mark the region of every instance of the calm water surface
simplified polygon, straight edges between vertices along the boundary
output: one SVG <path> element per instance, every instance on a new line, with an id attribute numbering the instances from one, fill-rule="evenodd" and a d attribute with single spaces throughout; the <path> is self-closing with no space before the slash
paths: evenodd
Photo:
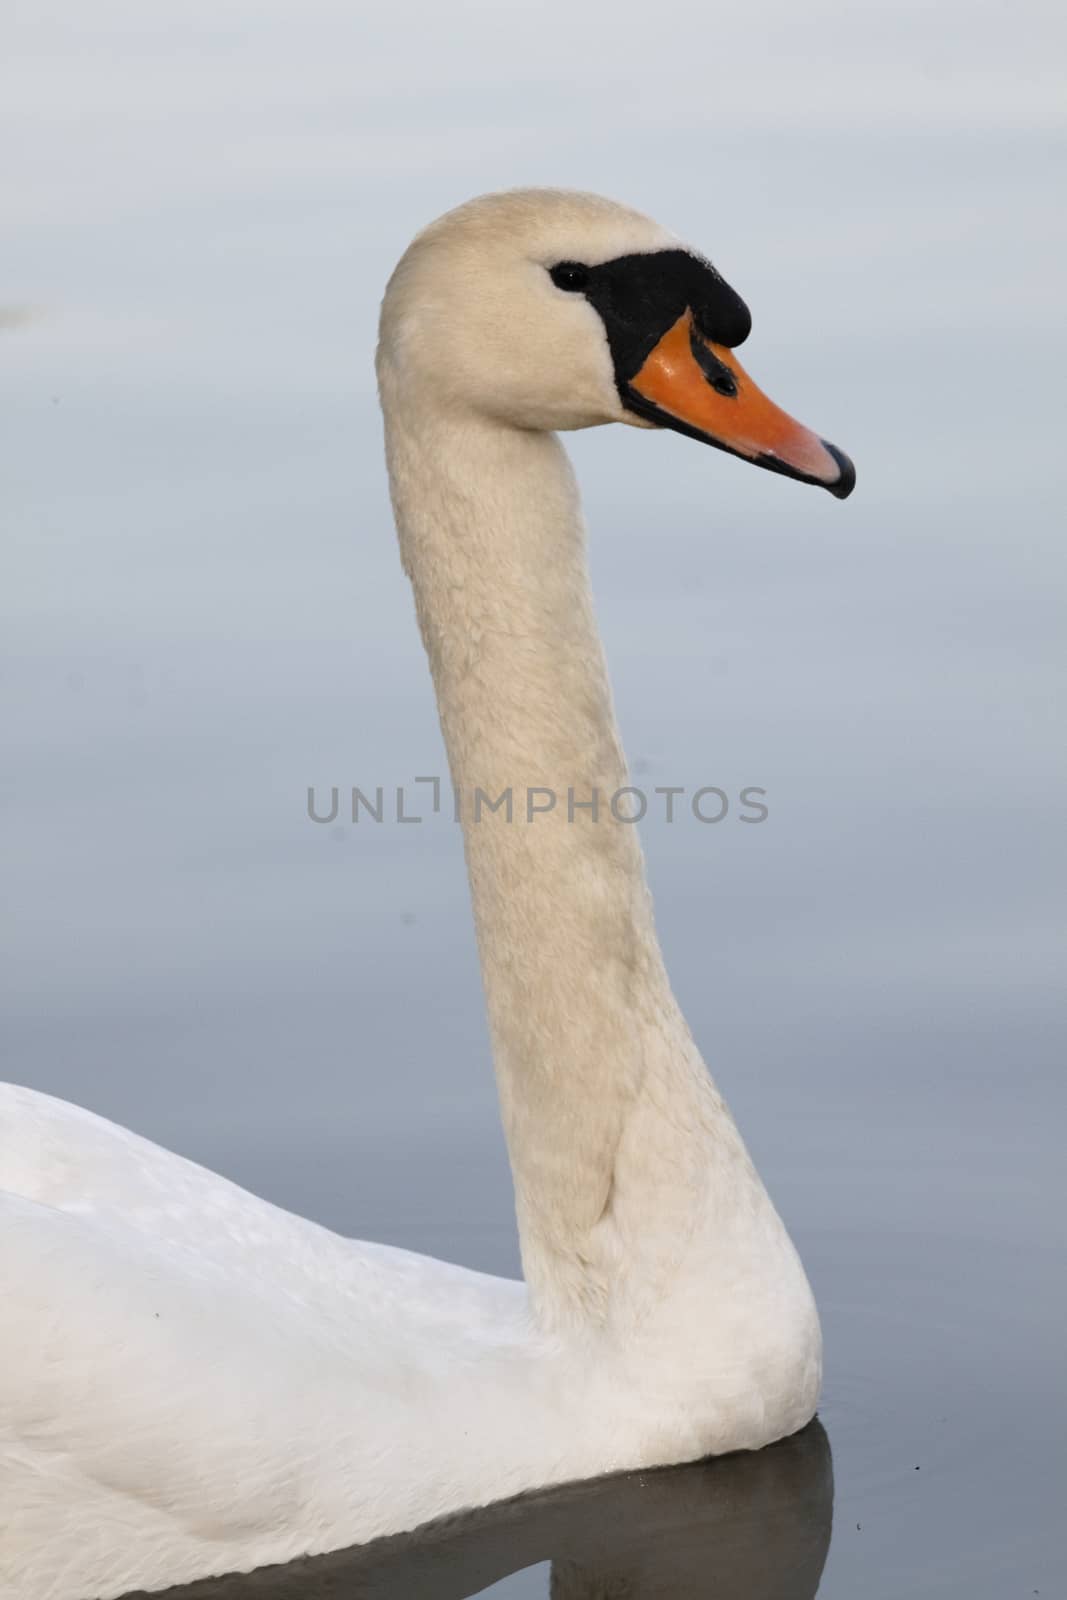
<path id="1" fill-rule="evenodd" d="M 377 297 L 415 227 L 471 193 L 525 181 L 592 187 L 646 208 L 708 250 L 755 311 L 745 363 L 774 396 L 856 457 L 860 485 L 845 505 L 674 437 L 602 429 L 570 442 L 587 502 L 595 589 L 636 784 L 766 788 L 765 824 L 665 822 L 654 805 L 642 829 L 667 961 L 690 1023 L 809 1266 L 827 1333 L 824 1423 L 834 1461 L 833 1539 L 827 1449 L 819 1431 L 764 1458 L 566 1491 L 314 1573 L 251 1581 L 233 1595 L 546 1595 L 612 1594 L 1007 1600 L 1064 1594 L 1063 855 L 1063 398 L 1062 9 L 1046 4 L 752 5 L 708 10 L 669 0 L 621 25 L 618 6 L 434 7 L 93 2 L 23 13 L 17 74 L 2 98 L 23 178 L 5 202 L 2 669 L 4 1074 L 88 1105 L 327 1225 L 507 1273 L 519 1267 L 457 830 L 440 816 L 417 826 L 310 823 L 306 787 L 391 786 L 444 770 L 429 683 L 391 530 L 371 367 Z"/>

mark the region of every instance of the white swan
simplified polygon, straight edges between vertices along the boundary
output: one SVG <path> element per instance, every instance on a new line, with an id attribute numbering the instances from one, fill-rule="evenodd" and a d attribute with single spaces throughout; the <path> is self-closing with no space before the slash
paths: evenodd
<path id="1" fill-rule="evenodd" d="M 582 520 L 569 463 L 553 431 L 611 421 L 666 424 L 843 495 L 854 481 L 848 460 L 777 411 L 747 379 L 730 351 L 748 332 L 748 311 L 708 264 L 644 217 L 592 196 L 531 190 L 473 201 L 419 235 L 394 273 L 383 304 L 379 375 L 396 520 L 433 674 L 454 780 L 465 798 L 465 842 L 502 1110 L 514 1176 L 525 1285 L 329 1233 L 77 1107 L 10 1085 L 0 1095 L 0 1587 L 5 1600 L 87 1600 L 338 1548 L 523 1490 L 618 1469 L 765 1445 L 812 1418 L 821 1378 L 819 1321 L 799 1260 L 693 1043 L 663 972 L 634 828 L 612 820 L 606 800 L 627 782 L 587 580 Z M 560 802 L 528 823 L 522 806 L 470 815 L 476 788 L 491 798 L 552 789 Z"/>

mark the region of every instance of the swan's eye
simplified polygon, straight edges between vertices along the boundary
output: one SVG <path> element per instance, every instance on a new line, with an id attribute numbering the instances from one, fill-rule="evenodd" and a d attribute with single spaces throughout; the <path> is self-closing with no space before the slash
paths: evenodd
<path id="1" fill-rule="evenodd" d="M 591 276 L 589 268 L 578 262 L 560 262 L 550 269 L 551 280 L 561 289 L 571 292 L 583 292 L 589 285 Z"/>

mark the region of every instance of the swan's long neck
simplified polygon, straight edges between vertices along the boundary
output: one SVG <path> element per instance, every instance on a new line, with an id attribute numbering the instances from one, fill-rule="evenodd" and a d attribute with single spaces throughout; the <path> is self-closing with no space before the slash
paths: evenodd
<path id="1" fill-rule="evenodd" d="M 589 586 L 581 510 L 568 458 L 556 437 L 482 421 L 459 421 L 392 402 L 384 390 L 390 476 L 404 564 L 412 580 L 454 783 L 460 793 L 465 845 L 504 1125 L 514 1174 L 524 1269 L 536 1310 L 545 1324 L 609 1323 L 662 1292 L 708 1199 L 716 1145 L 723 1165 L 748 1167 L 740 1142 L 698 1056 L 669 987 L 657 942 L 636 828 L 612 817 L 608 802 L 628 782 Z"/>

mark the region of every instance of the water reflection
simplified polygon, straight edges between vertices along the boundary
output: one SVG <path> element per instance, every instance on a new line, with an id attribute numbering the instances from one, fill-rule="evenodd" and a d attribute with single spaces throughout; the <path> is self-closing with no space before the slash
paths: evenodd
<path id="1" fill-rule="evenodd" d="M 793 1438 L 760 1452 L 643 1473 L 626 1474 L 525 1497 L 447 1521 L 415 1533 L 243 1576 L 208 1580 L 167 1590 L 167 1600 L 462 1600 L 527 1567 L 551 1560 L 551 1600 L 697 1600 L 810 1600 L 817 1592 L 830 1541 L 833 1497 L 831 1454 L 827 1435 L 818 1420 Z"/>

